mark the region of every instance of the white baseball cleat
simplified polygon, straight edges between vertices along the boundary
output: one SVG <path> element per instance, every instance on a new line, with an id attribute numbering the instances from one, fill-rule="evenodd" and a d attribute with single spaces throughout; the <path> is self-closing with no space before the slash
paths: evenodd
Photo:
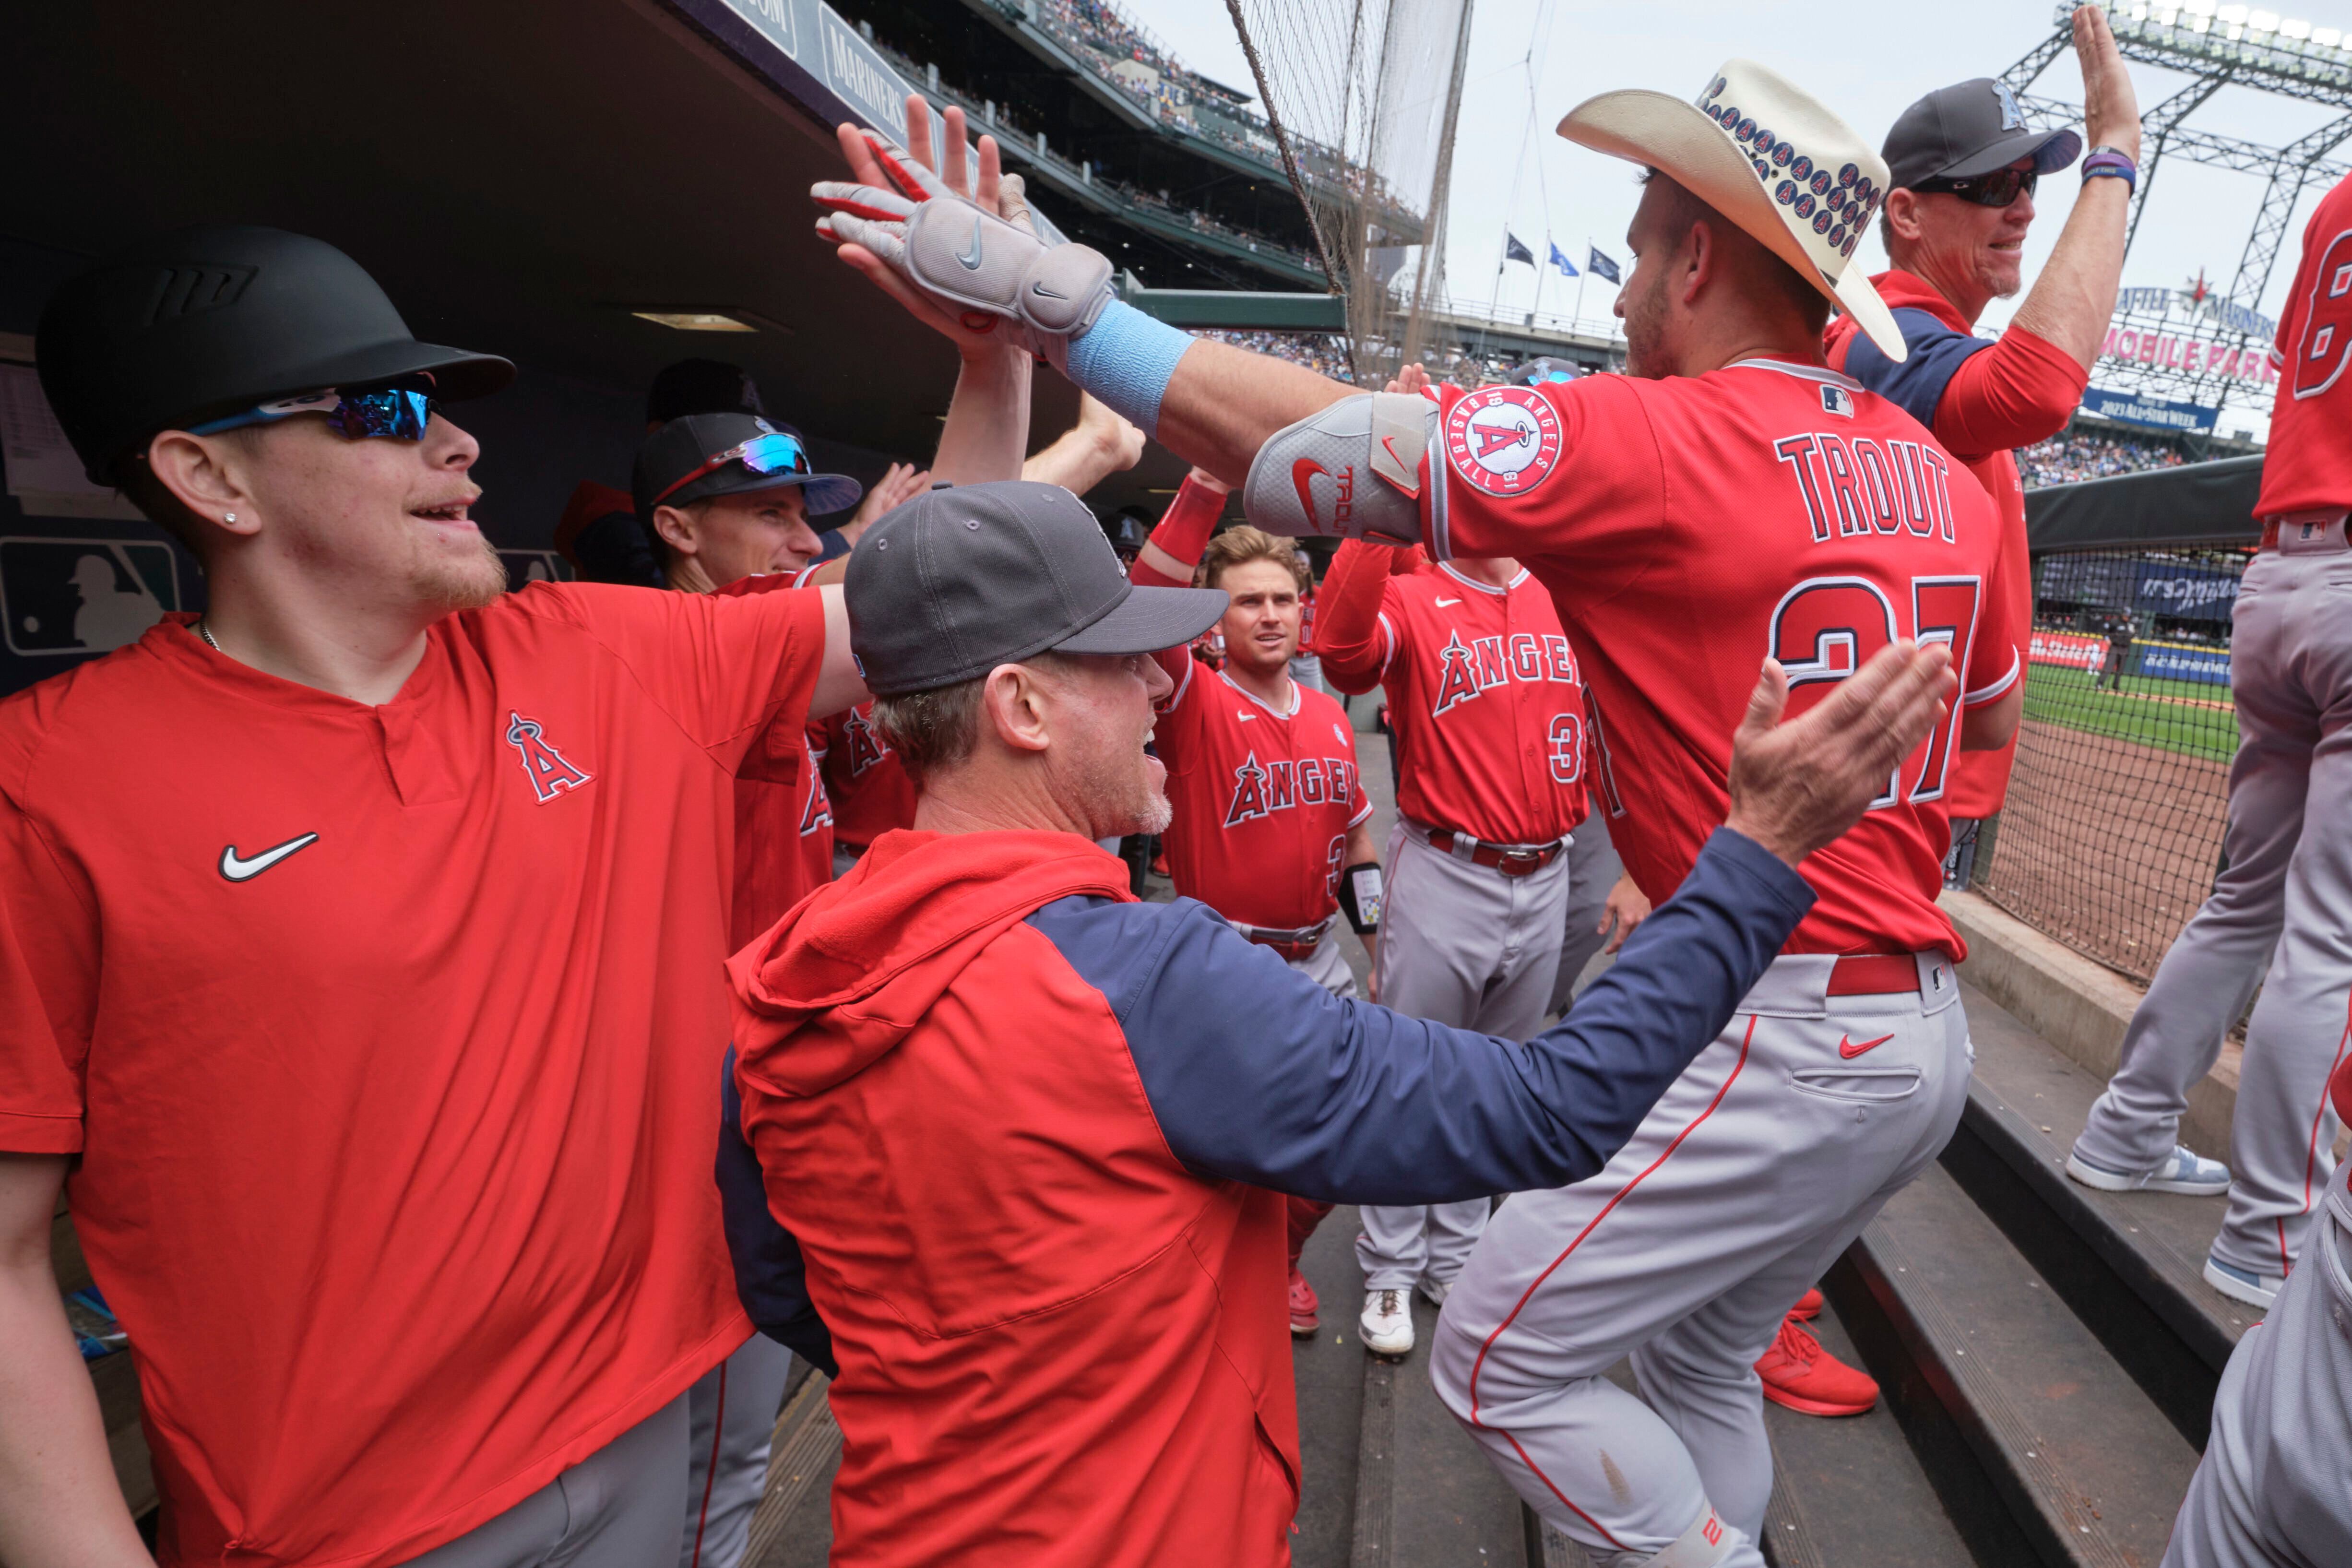
<path id="1" fill-rule="evenodd" d="M 2203 1269 L 2203 1277 L 2207 1283 L 2221 1294 L 2247 1305 L 2269 1310 L 2286 1283 L 2284 1277 L 2264 1275 L 2221 1262 L 2209 1256 Z"/>
<path id="2" fill-rule="evenodd" d="M 1402 1356 L 1411 1352 L 1416 1341 L 1410 1306 L 1410 1291 L 1397 1289 L 1368 1290 L 1359 1331 L 1368 1351 L 1382 1355 Z"/>
<path id="3" fill-rule="evenodd" d="M 1452 1281 L 1439 1281 L 1424 1276 L 1416 1286 L 1420 1294 L 1433 1305 L 1442 1309 L 1452 1289 Z"/>
<path id="4" fill-rule="evenodd" d="M 2168 1158 L 2152 1169 L 2140 1172 L 2117 1171 L 2091 1162 L 2075 1151 L 2070 1152 L 2064 1170 L 2077 1183 L 2102 1192 L 2146 1191 L 2192 1195 L 2217 1195 L 2229 1191 L 2231 1176 L 2224 1163 L 2200 1156 L 2178 1144 Z"/>

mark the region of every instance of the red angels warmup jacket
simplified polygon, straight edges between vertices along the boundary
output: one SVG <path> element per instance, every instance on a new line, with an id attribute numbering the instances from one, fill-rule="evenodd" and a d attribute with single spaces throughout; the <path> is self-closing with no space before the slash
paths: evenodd
<path id="1" fill-rule="evenodd" d="M 1154 729 L 1154 747 L 1167 770 L 1173 819 L 1164 845 L 1176 889 L 1243 923 L 1278 931 L 1309 928 L 1334 915 L 1349 830 L 1370 816 L 1372 807 L 1360 784 L 1352 729 L 1338 702 L 1293 681 L 1294 708 L 1284 714 L 1180 647 L 1158 656 L 1176 687 Z M 1179 562 L 1199 560 L 1225 499 L 1188 478 L 1152 535 L 1152 542 Z M 1129 575 L 1139 584 L 1190 586 L 1138 559 Z"/>
<path id="2" fill-rule="evenodd" d="M 1941 950 L 1960 960 L 1966 947 L 1937 903 L 1949 835 L 1944 800 L 1963 708 L 1998 701 L 2021 676 L 2025 629 L 2002 572 L 1999 516 L 1982 489 L 1896 404 L 1818 365 L 1759 356 L 1695 377 L 1594 376 L 1537 387 L 1444 388 L 1441 426 L 1423 469 L 1423 524 L 1437 556 L 1517 557 L 1549 588 L 1588 679 L 1598 790 L 1612 818 L 1612 836 L 1635 881 L 1653 898 L 1676 884 L 1707 830 L 1726 817 L 1730 743 L 1766 656 L 1789 670 L 1795 712 L 1897 637 L 1947 640 L 1963 696 L 1856 826 L 1805 862 L 1802 873 L 1821 896 L 1788 951 L 1840 953 Z"/>
<path id="3" fill-rule="evenodd" d="M 1827 363 L 1903 407 L 1973 473 L 1995 504 L 2000 518 L 2000 574 L 2007 584 L 2015 625 L 2031 628 L 2032 587 L 2021 482 L 2011 451 L 2060 433 L 2079 405 L 2089 376 L 2073 356 L 2029 331 L 2011 324 L 1998 339 L 1980 338 L 1934 286 L 1908 271 L 1890 270 L 1873 279 L 1910 348 L 1909 357 L 1898 364 L 1882 354 L 1844 314 L 1832 319 L 1825 336 Z M 1995 751 L 1960 752 L 1954 760 L 1945 805 L 1953 817 L 1983 817 L 2000 809 L 2013 765 L 2016 739 Z"/>
<path id="4" fill-rule="evenodd" d="M 1549 595 L 1524 570 L 1505 588 L 1487 586 L 1445 565 L 1390 576 L 1385 570 L 1402 553 L 1391 547 L 1354 542 L 1342 545 L 1326 582 L 1322 633 L 1316 647 L 1331 685 L 1351 694 L 1386 687 L 1400 762 L 1399 810 L 1424 825 L 1464 832 L 1487 844 L 1542 845 L 1559 840 L 1585 816 L 1586 713 L 1576 659 Z"/>
<path id="5" fill-rule="evenodd" d="M 712 1099 L 730 1022 L 722 980 L 735 773 L 772 725 L 797 736 L 824 647 L 823 605 L 813 593 L 724 597 L 541 582 L 436 624 L 419 666 L 391 701 L 371 707 L 252 669 L 207 648 L 175 613 L 132 644 L 0 702 L 0 1150 L 79 1156 L 68 1185 L 82 1249 L 131 1339 L 161 1493 L 163 1563 L 368 1567 L 409 1561 L 505 1510 L 672 1401 L 751 1331 L 730 1284 L 711 1172 Z"/>
<path id="6" fill-rule="evenodd" d="M 2269 520 L 2314 511 L 2342 511 L 2352 508 L 2352 178 L 2339 183 L 2322 201 L 2306 225 L 2302 258 L 2284 310 L 2273 354 L 2281 374 L 2256 514 Z"/>

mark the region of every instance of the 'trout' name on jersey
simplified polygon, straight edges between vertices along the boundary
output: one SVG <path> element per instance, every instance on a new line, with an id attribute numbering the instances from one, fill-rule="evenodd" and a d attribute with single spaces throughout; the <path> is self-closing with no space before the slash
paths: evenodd
<path id="1" fill-rule="evenodd" d="M 1890 438 L 1884 443 L 1865 436 L 1819 432 L 1788 436 L 1771 443 L 1776 458 L 1791 473 L 1808 511 L 1814 542 L 1870 533 L 1893 534 L 1902 530 L 1920 538 L 1938 537 L 1947 543 L 1956 542 L 1947 457 L 1931 444 Z"/>

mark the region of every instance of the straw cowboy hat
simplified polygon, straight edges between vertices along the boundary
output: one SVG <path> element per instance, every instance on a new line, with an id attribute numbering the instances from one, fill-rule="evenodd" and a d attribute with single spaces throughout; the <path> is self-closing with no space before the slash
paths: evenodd
<path id="1" fill-rule="evenodd" d="M 1601 94 L 1578 106 L 1559 123 L 1559 135 L 1594 150 L 1659 169 L 1759 241 L 1847 313 L 1889 359 L 1902 361 L 1908 351 L 1891 313 L 1862 269 L 1850 265 L 1863 234 L 1885 199 L 1890 174 L 1882 158 L 1828 108 L 1777 73 L 1753 61 L 1733 59 L 1718 69 L 1695 106 L 1662 93 L 1634 89 Z"/>

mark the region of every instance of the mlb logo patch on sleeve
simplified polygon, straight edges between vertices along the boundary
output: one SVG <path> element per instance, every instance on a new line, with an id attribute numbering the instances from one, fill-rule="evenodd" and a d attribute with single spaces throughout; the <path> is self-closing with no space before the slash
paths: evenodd
<path id="1" fill-rule="evenodd" d="M 1520 386 L 1486 388 L 1457 400 L 1447 416 L 1444 433 L 1446 451 L 1454 469 L 1476 489 L 1499 498 L 1528 493 L 1556 468 L 1564 440 L 1557 410 L 1536 389 Z"/>

